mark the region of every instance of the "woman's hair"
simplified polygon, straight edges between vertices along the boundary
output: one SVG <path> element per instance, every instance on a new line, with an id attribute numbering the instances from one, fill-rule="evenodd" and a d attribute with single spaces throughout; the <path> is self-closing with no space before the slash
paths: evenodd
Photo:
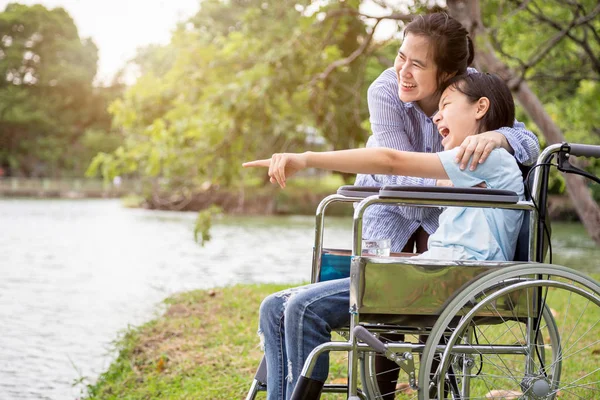
<path id="1" fill-rule="evenodd" d="M 502 127 L 513 127 L 515 116 L 515 104 L 510 90 L 505 82 L 497 75 L 486 73 L 472 73 L 456 76 L 450 79 L 443 84 L 443 90 L 450 87 L 465 95 L 472 104 L 476 102 L 481 98 L 486 96 L 489 100 L 489 108 L 484 117 L 480 120 L 479 133 L 487 131 L 496 130 Z"/>
<path id="2" fill-rule="evenodd" d="M 429 40 L 433 54 L 433 59 L 437 67 L 437 78 L 438 88 L 442 87 L 444 75 L 456 75 L 466 73 L 468 67 L 472 62 L 474 58 L 474 47 L 466 29 L 456 20 L 445 13 L 432 13 L 434 14 L 420 15 L 414 18 L 405 28 L 404 35 L 412 34 L 425 37 Z"/>

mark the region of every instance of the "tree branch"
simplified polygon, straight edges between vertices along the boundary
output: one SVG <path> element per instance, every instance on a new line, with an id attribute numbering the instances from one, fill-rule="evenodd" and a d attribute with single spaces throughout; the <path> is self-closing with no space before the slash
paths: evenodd
<path id="1" fill-rule="evenodd" d="M 600 60 L 592 50 L 587 42 L 576 37 L 569 31 L 566 36 L 583 48 L 583 49 L 590 58 L 595 71 L 600 74 Z M 528 12 L 538 19 L 539 21 L 544 22 L 553 28 L 562 32 L 566 29 L 559 23 L 545 16 L 541 10 L 534 4 L 538 8 L 537 12 L 529 7 L 526 8 Z M 577 18 L 570 25 L 570 29 L 584 25 L 588 26 L 589 22 L 593 20 L 600 14 L 600 3 L 588 15 Z"/>
<path id="2" fill-rule="evenodd" d="M 584 6 L 579 2 L 572 0 L 562 0 L 569 4 L 573 6 L 584 14 L 588 14 Z M 584 25 L 590 29 L 596 41 L 600 44 L 600 36 L 593 26 L 590 22 L 588 22 Z M 585 32 L 586 34 L 586 39 L 587 37 L 587 29 Z"/>
<path id="3" fill-rule="evenodd" d="M 359 127 L 362 125 L 361 108 L 361 95 L 354 95 L 353 98 L 354 102 L 353 107 L 353 116 L 355 125 Z M 366 74 L 365 73 L 366 66 L 366 62 L 361 63 L 358 75 L 360 79 L 357 79 L 353 89 L 353 93 L 360 93 L 360 88 L 363 86 Z"/>
<path id="4" fill-rule="evenodd" d="M 326 80 L 329 75 L 336 69 L 343 66 L 348 65 L 365 52 L 372 40 L 375 31 L 377 26 L 382 20 L 378 19 L 372 29 L 369 35 L 357 49 L 347 57 L 342 59 L 339 59 L 333 62 L 321 73 L 316 76 L 312 81 L 313 85 L 317 80 Z"/>
<path id="5" fill-rule="evenodd" d="M 563 38 L 569 34 L 569 30 L 575 26 L 575 20 L 573 20 L 570 25 L 564 28 L 553 37 L 549 40 L 536 51 L 534 56 L 523 66 L 524 70 L 523 73 L 528 69 L 533 67 L 549 54 L 550 50 L 560 42 Z"/>
<path id="6" fill-rule="evenodd" d="M 585 80 L 600 82 L 600 77 L 595 75 L 578 75 L 566 73 L 560 75 L 556 75 L 543 73 L 537 73 L 530 76 L 526 80 L 533 81 L 549 81 L 547 80 L 569 82 Z"/>
<path id="7" fill-rule="evenodd" d="M 506 58 L 514 61 L 518 63 L 522 71 L 522 76 L 527 68 L 525 62 L 519 58 L 507 53 L 503 50 L 502 43 L 499 42 L 496 34 L 497 30 L 493 29 L 490 33 L 491 43 L 495 51 L 496 51 Z"/>

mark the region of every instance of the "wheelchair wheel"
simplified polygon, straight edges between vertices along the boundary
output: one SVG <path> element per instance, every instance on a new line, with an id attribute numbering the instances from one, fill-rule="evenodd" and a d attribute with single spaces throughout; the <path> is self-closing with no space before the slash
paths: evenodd
<path id="1" fill-rule="evenodd" d="M 380 388 L 377 382 L 377 375 L 388 372 L 389 371 L 382 371 L 376 372 L 375 363 L 376 357 L 382 357 L 374 352 L 366 352 L 361 354 L 360 364 L 361 368 L 361 381 L 363 384 L 363 389 L 368 399 L 382 399 L 386 398 L 405 399 L 417 399 L 418 395 L 417 391 L 410 388 L 406 382 L 407 378 L 406 374 L 397 367 L 393 368 L 395 374 L 400 373 L 398 384 L 396 390 L 393 394 L 388 392 L 383 392 Z M 468 357 L 454 357 L 451 366 L 446 372 L 445 376 L 446 394 L 446 398 L 457 399 L 466 399 L 467 397 L 464 389 L 469 388 L 469 377 L 458 372 L 463 370 L 465 361 L 472 367 L 477 367 L 480 360 L 475 360 L 472 355 Z M 548 341 L 545 346 L 552 351 L 552 359 L 557 359 L 558 349 L 560 348 L 558 331 L 550 309 L 546 306 L 542 315 L 543 322 L 538 331 L 548 333 L 538 335 L 538 342 L 540 347 L 544 346 L 544 340 Z M 560 360 L 555 364 L 556 372 L 553 377 L 558 380 L 560 372 Z M 546 352 L 542 354 L 545 363 Z M 474 335 L 474 330 L 466 335 Z"/>
<path id="2" fill-rule="evenodd" d="M 364 352 L 360 360 L 360 366 L 362 386 L 366 396 L 369 400 L 380 400 L 391 397 L 399 398 L 408 400 L 411 399 L 417 399 L 417 391 L 410 389 L 407 384 L 397 388 L 395 392 L 388 393 L 380 389 L 377 380 L 377 374 L 375 366 L 375 361 L 376 357 L 383 357 L 374 352 Z M 395 374 L 400 373 L 399 382 L 402 382 L 406 381 L 406 373 L 399 371 L 401 367 L 394 367 L 393 371 L 379 371 L 379 374 L 384 373 L 392 372 Z"/>
<path id="3" fill-rule="evenodd" d="M 600 398 L 600 342 L 597 331 L 600 326 L 600 286 L 590 278 L 568 268 L 552 265 L 537 264 L 512 266 L 488 274 L 467 287 L 446 308 L 434 326 L 423 353 L 419 377 L 420 399 L 450 398 L 442 383 L 449 376 L 453 376 L 459 385 L 461 399 L 511 399 Z M 440 358 L 440 351 L 437 345 L 444 336 L 448 337 L 434 375 L 430 373 Z"/>

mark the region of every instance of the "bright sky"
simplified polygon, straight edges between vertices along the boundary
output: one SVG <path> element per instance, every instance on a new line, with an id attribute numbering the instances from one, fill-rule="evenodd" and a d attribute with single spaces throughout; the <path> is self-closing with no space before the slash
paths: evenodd
<path id="1" fill-rule="evenodd" d="M 115 73 L 130 59 L 134 56 L 138 47 L 153 43 L 165 44 L 169 42 L 171 34 L 177 23 L 195 14 L 199 8 L 199 0 L 0 0 L 0 11 L 3 11 L 8 3 L 16 2 L 29 5 L 36 4 L 42 4 L 48 8 L 62 7 L 67 10 L 77 25 L 80 37 L 91 37 L 99 49 L 99 64 L 97 79 L 102 82 L 109 82 Z"/>

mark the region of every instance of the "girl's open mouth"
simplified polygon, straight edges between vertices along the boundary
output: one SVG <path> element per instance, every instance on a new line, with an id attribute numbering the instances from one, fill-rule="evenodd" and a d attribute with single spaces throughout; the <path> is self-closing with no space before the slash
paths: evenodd
<path id="1" fill-rule="evenodd" d="M 444 138 L 448 136 L 450 132 L 448 128 L 446 127 L 440 127 L 442 128 L 438 128 L 439 133 L 444 137 Z"/>

